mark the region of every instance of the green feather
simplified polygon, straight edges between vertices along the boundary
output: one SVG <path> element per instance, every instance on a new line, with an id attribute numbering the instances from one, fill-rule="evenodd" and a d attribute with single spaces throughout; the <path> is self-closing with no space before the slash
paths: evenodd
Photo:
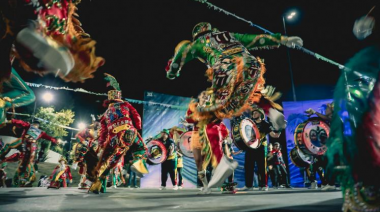
<path id="1" fill-rule="evenodd" d="M 119 84 L 116 79 L 116 78 L 109 74 L 105 73 L 105 80 L 108 81 L 109 81 L 110 85 L 115 89 L 119 91 L 121 91 Z"/>

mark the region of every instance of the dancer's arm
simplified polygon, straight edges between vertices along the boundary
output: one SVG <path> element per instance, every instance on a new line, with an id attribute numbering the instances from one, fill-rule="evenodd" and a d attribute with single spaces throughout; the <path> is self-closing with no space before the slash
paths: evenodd
<path id="1" fill-rule="evenodd" d="M 106 141 L 108 133 L 107 125 L 105 119 L 105 118 L 103 115 L 100 120 L 101 126 L 101 127 L 99 131 L 98 143 L 99 147 L 98 149 L 101 150 L 99 149 L 103 148 L 104 144 Z"/>
<path id="2" fill-rule="evenodd" d="M 13 119 L 9 122 L 18 128 L 21 128 L 26 129 L 30 127 L 30 124 L 27 122 L 22 121 L 22 120 Z"/>
<path id="3" fill-rule="evenodd" d="M 130 103 L 126 102 L 126 104 L 128 108 L 131 113 L 135 128 L 138 130 L 141 130 L 142 129 L 141 122 L 141 117 L 137 111 Z"/>
<path id="4" fill-rule="evenodd" d="M 233 37 L 243 44 L 246 48 L 251 50 L 258 49 L 267 48 L 265 49 L 277 48 L 281 45 L 279 44 L 285 45 L 290 48 L 294 48 L 296 46 L 294 45 L 303 46 L 303 42 L 301 38 L 294 36 L 289 37 L 285 36 L 281 36 L 279 33 L 271 35 L 265 34 L 258 35 L 250 34 L 245 34 L 231 33 Z"/>
<path id="5" fill-rule="evenodd" d="M 277 48 L 280 46 L 282 37 L 279 33 L 273 35 L 263 34 L 258 35 L 250 34 L 245 34 L 231 33 L 232 36 L 236 39 L 248 49 L 267 48 Z"/>
<path id="6" fill-rule="evenodd" d="M 87 138 L 91 138 L 89 139 L 92 140 L 94 139 L 94 136 L 90 133 L 90 129 L 87 128 L 81 131 L 82 132 L 77 133 L 75 137 L 79 139 L 81 142 L 86 141 L 87 141 Z"/>
<path id="7" fill-rule="evenodd" d="M 12 103 L 15 107 L 19 107 L 27 105 L 33 103 L 35 100 L 35 96 L 33 91 L 26 84 L 17 73 L 13 68 L 12 70 L 11 77 L 9 81 L 3 84 L 4 88 L 7 88 L 8 91 L 1 94 L 1 97 L 6 97 L 10 98 L 11 102 L 6 102 L 6 107 L 11 107 Z"/>
<path id="8" fill-rule="evenodd" d="M 192 117 L 193 112 L 189 109 L 191 108 L 189 108 L 186 113 L 186 115 L 185 119 L 187 123 L 197 124 L 196 123 L 196 122 Z"/>
<path id="9" fill-rule="evenodd" d="M 86 139 L 83 137 L 83 135 L 87 129 L 85 129 L 81 131 L 76 134 L 75 137 L 81 142 L 82 142 Z"/>
<path id="10" fill-rule="evenodd" d="M 41 133 L 40 137 L 46 140 L 48 140 L 55 144 L 59 144 L 59 143 L 56 138 L 50 136 L 44 132 L 41 132 Z"/>
<path id="11" fill-rule="evenodd" d="M 314 114 L 321 118 L 322 119 L 326 121 L 331 121 L 332 116 L 333 112 L 332 110 L 328 108 L 325 112 L 327 114 L 323 114 L 316 111 L 311 108 L 310 108 L 304 112 L 309 114 L 309 116 Z"/>
<path id="12" fill-rule="evenodd" d="M 181 42 L 180 42 L 175 49 L 175 55 L 169 60 L 166 68 L 167 76 L 168 79 L 173 79 L 176 77 L 178 77 L 182 66 L 191 60 L 195 58 L 196 58 L 196 53 L 195 48 L 193 48 L 192 44 L 190 41 L 186 40 Z"/>

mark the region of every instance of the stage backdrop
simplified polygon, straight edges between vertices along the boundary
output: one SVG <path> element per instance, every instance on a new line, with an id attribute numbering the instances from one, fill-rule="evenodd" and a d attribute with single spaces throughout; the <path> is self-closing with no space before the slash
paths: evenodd
<path id="1" fill-rule="evenodd" d="M 175 126 L 179 126 L 180 120 L 181 117 L 185 117 L 187 109 L 186 109 L 191 99 L 186 97 L 182 97 L 150 92 L 144 92 L 144 100 L 152 103 L 144 105 L 143 116 L 143 136 L 144 140 L 159 133 L 163 129 L 167 129 Z M 191 158 L 184 157 L 184 168 L 183 172 L 184 176 L 184 188 L 192 188 L 196 187 L 197 172 L 194 160 Z M 141 187 L 150 188 L 154 187 L 157 188 L 161 186 L 161 165 L 152 165 L 148 167 L 150 173 L 145 176 L 141 179 Z M 172 186 L 170 179 L 168 176 L 167 188 L 171 188 Z M 154 103 L 168 104 L 168 106 L 156 105 Z M 174 107 L 170 107 L 171 104 Z"/>
<path id="2" fill-rule="evenodd" d="M 295 147 L 294 140 L 294 132 L 297 126 L 301 123 L 308 119 L 305 112 L 307 109 L 311 108 L 320 113 L 324 114 L 326 108 L 326 104 L 332 102 L 332 99 L 326 99 L 324 100 L 301 101 L 293 102 L 283 102 L 284 114 L 285 118 L 288 123 L 286 130 L 286 134 L 288 155 L 289 161 L 288 160 L 290 175 L 290 181 L 292 186 L 297 187 L 304 187 L 304 182 L 306 181 L 304 172 L 294 165 L 291 162 L 289 154 L 291 150 Z"/>

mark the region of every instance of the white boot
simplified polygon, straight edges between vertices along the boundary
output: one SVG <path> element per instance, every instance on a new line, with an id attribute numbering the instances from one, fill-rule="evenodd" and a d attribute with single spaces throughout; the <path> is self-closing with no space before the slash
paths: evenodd
<path id="1" fill-rule="evenodd" d="M 236 168 L 237 168 L 238 164 L 236 161 L 231 161 L 225 156 L 223 156 L 220 162 L 216 168 L 209 184 L 209 188 L 218 187 L 219 187 L 224 183 L 225 179 L 231 175 Z"/>
<path id="2" fill-rule="evenodd" d="M 74 59 L 70 52 L 67 49 L 60 46 L 55 41 L 48 37 L 44 37 L 36 31 L 29 28 L 25 28 L 19 32 L 16 38 L 16 45 L 18 44 L 32 52 L 35 58 L 39 59 L 39 66 L 57 74 L 59 71 L 59 74 L 65 76 L 71 71 L 74 66 Z"/>
<path id="3" fill-rule="evenodd" d="M 203 185 L 203 186 L 201 190 L 198 194 L 200 195 L 209 194 L 211 193 L 211 189 L 208 187 L 208 183 L 206 175 L 206 170 L 202 171 L 199 171 L 198 173 L 198 177 L 201 181 Z"/>

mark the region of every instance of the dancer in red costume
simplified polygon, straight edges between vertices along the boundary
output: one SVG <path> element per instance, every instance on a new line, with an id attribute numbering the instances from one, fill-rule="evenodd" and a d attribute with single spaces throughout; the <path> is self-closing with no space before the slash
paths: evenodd
<path id="1" fill-rule="evenodd" d="M 228 170 L 220 175 L 217 171 L 215 172 L 212 180 L 218 178 L 213 181 L 219 181 L 223 182 L 225 178 L 232 174 L 233 170 L 237 167 L 237 162 L 232 162 L 223 156 L 222 145 L 223 140 L 228 136 L 228 130 L 221 120 L 215 117 L 216 116 L 211 116 L 207 119 L 198 123 L 199 117 L 195 116 L 193 112 L 198 106 L 203 106 L 207 104 L 208 98 L 207 92 L 202 92 L 198 97 L 198 103 L 190 104 L 190 107 L 187 112 L 187 116 L 186 121 L 194 124 L 194 130 L 191 138 L 192 140 L 191 144 L 194 157 L 198 172 L 198 177 L 204 185 L 200 194 L 207 194 L 211 193 L 211 188 L 208 183 L 206 176 L 206 169 L 210 162 L 215 169 L 220 163 L 223 159 L 224 168 Z"/>
<path id="2" fill-rule="evenodd" d="M 47 187 L 50 188 L 55 188 L 59 189 L 61 187 L 67 187 L 67 180 L 68 178 L 71 184 L 72 182 L 72 176 L 70 168 L 67 163 L 67 162 L 64 157 L 61 157 L 59 161 L 58 160 L 59 163 L 53 171 L 51 176 L 50 177 L 51 181 L 50 186 Z"/>
<path id="3" fill-rule="evenodd" d="M 11 68 L 12 58 L 16 57 L 25 70 L 35 72 L 42 74 L 52 72 L 67 81 L 79 82 L 94 76 L 91 74 L 104 64 L 104 59 L 95 56 L 95 46 L 96 42 L 81 28 L 81 24 L 77 18 L 77 5 L 82 1 L 78 0 L 8 0 L 0 2 L 0 10 L 2 18 L 0 20 L 1 27 L 0 32 L 0 66 L 1 70 L 0 75 L 0 84 L 5 80 L 9 79 L 11 72 Z"/>
<path id="4" fill-rule="evenodd" d="M 105 183 L 106 177 L 109 173 L 117 164 L 121 157 L 123 157 L 128 150 L 133 147 L 133 163 L 131 169 L 136 173 L 142 177 L 143 175 L 148 173 L 147 166 L 146 168 L 147 148 L 138 131 L 141 130 L 141 117 L 133 106 L 128 102 L 121 99 L 121 91 L 119 85 L 114 77 L 106 73 L 106 78 L 105 78 L 114 89 L 108 92 L 108 100 L 105 101 L 105 104 L 108 108 L 102 116 L 100 121 L 101 123 L 101 127 L 98 141 L 100 147 L 103 151 L 99 161 L 97 165 L 88 178 L 93 183 L 89 190 L 94 193 L 105 192 L 105 191 L 102 187 Z"/>
<path id="5" fill-rule="evenodd" d="M 98 161 L 96 153 L 98 146 L 96 140 L 97 135 L 100 128 L 100 122 L 97 122 L 94 116 L 92 114 L 93 123 L 88 127 L 80 132 L 76 135 L 76 139 L 78 143 L 74 145 L 72 150 L 74 155 L 72 167 L 75 171 L 79 165 L 79 173 L 81 177 L 80 183 L 78 185 L 79 189 L 87 189 L 89 188 L 86 183 L 86 173 L 88 168 L 92 170 Z"/>
<path id="6" fill-rule="evenodd" d="M 22 137 L 9 144 L 6 144 L 0 151 L 0 160 L 9 162 L 13 162 L 20 161 L 17 173 L 15 176 L 14 185 L 22 187 L 27 187 L 32 186 L 32 184 L 35 180 L 35 172 L 34 165 L 35 157 L 37 149 L 37 143 L 38 139 L 42 138 L 50 141 L 58 145 L 58 141 L 54 138 L 48 135 L 43 131 L 39 129 L 39 122 L 36 121 L 31 124 L 23 121 L 13 119 L 7 123 L 11 124 L 16 126 L 14 127 L 23 128 Z M 5 157 L 11 149 L 15 149 L 19 150 L 19 153 L 16 153 L 6 158 Z"/>

